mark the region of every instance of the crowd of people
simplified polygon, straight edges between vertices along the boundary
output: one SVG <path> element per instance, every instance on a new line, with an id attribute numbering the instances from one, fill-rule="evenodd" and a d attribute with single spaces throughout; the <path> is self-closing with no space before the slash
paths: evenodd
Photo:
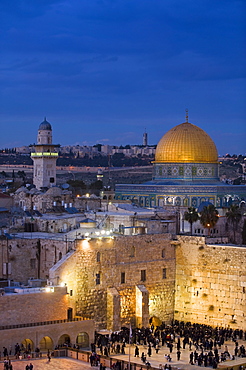
<path id="1" fill-rule="evenodd" d="M 89 358 L 91 366 L 100 366 L 100 370 L 105 370 L 105 367 L 100 360 L 100 354 L 106 357 L 119 354 L 124 355 L 126 346 L 130 344 L 135 346 L 134 351 L 134 357 L 138 357 L 147 368 L 151 366 L 150 361 L 153 353 L 162 353 L 166 363 L 161 370 L 172 370 L 171 363 L 174 355 L 177 362 L 182 359 L 182 351 L 189 350 L 189 364 L 207 367 L 217 368 L 218 363 L 242 357 L 246 357 L 246 352 L 245 347 L 242 341 L 246 341 L 246 331 L 236 329 L 216 327 L 216 328 L 206 325 L 174 321 L 169 325 L 163 324 L 159 326 L 154 326 L 131 329 L 124 327 L 119 331 L 114 332 L 108 335 L 96 334 L 95 343 L 91 343 L 91 354 Z M 21 344 L 16 343 L 14 350 L 3 347 L 4 366 L 4 370 L 12 370 L 13 368 L 9 356 L 13 355 L 17 358 L 29 358 L 31 351 L 30 343 L 26 348 Z M 112 366 L 113 370 L 124 370 L 122 361 L 117 360 Z M 32 370 L 34 366 L 30 363 L 25 370 Z M 36 357 L 39 357 L 39 348 L 35 348 Z M 228 350 L 227 341 L 233 342 L 233 347 L 230 345 Z M 51 358 L 49 350 L 47 356 L 49 362 Z M 140 350 L 140 346 L 143 346 L 144 351 Z M 72 347 L 70 342 L 66 347 Z"/>
<path id="2" fill-rule="evenodd" d="M 171 325 L 167 325 L 163 324 L 155 328 L 153 324 L 148 328 L 138 328 L 130 330 L 129 328 L 123 327 L 120 331 L 114 332 L 110 335 L 98 335 L 96 338 L 96 344 L 101 354 L 107 357 L 111 354 L 125 354 L 125 348 L 127 343 L 135 344 L 135 350 L 134 357 L 140 357 L 139 345 L 147 346 L 147 353 L 142 352 L 141 357 L 142 362 L 147 366 L 154 350 L 156 354 L 161 350 L 165 349 L 164 357 L 167 362 L 171 362 L 175 351 L 177 361 L 181 360 L 182 350 L 188 349 L 190 351 L 189 360 L 190 364 L 207 367 L 217 368 L 218 363 L 225 361 L 229 359 L 233 360 L 237 357 L 246 357 L 244 344 L 239 345 L 239 340 L 246 340 L 246 331 L 238 329 L 216 327 L 216 328 L 206 325 L 181 322 L 177 321 L 173 321 Z M 230 353 L 225 343 L 229 340 L 234 343 L 233 353 Z M 96 352 L 94 344 L 93 352 Z"/>

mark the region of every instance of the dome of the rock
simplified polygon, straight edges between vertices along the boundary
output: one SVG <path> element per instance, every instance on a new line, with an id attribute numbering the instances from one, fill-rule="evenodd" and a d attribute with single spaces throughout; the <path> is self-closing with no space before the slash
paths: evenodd
<path id="1" fill-rule="evenodd" d="M 190 123 L 186 122 L 176 126 L 167 132 L 161 139 L 158 144 L 156 149 L 155 162 L 158 163 L 218 163 L 218 155 L 216 147 L 213 141 L 205 131 Z"/>

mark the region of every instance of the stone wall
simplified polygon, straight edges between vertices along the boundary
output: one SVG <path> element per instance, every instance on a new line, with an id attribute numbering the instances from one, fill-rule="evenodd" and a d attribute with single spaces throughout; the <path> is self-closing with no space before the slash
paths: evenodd
<path id="1" fill-rule="evenodd" d="M 17 328 L 5 330 L 0 331 L 1 336 L 0 343 L 2 349 L 4 345 L 8 350 L 12 347 L 12 356 L 16 343 L 23 344 L 25 347 L 27 344 L 27 340 L 30 344 L 33 352 L 37 346 L 45 353 L 47 353 L 47 349 L 42 348 L 41 343 L 42 339 L 45 337 L 48 342 L 50 342 L 51 349 L 54 349 L 57 344 L 63 344 L 65 339 L 61 340 L 63 336 L 69 337 L 72 344 L 76 343 L 77 336 L 81 333 L 86 333 L 86 338 L 88 335 L 88 343 L 86 343 L 85 347 L 89 347 L 90 343 L 94 342 L 94 324 L 92 320 L 84 320 L 82 321 L 68 322 L 53 324 L 30 327 Z"/>
<path id="2" fill-rule="evenodd" d="M 109 317 L 116 317 L 112 306 L 113 298 L 108 296 L 111 292 L 107 288 L 115 288 L 114 294 L 116 298 L 118 291 L 120 298 L 120 321 L 117 328 L 130 322 L 136 325 L 136 286 L 142 285 L 148 290 L 149 302 L 148 313 L 149 317 L 156 316 L 161 320 L 168 322 L 173 318 L 174 306 L 175 271 L 175 249 L 170 243 L 170 234 L 164 234 L 152 235 L 120 236 L 114 239 L 106 238 L 77 241 L 77 246 L 75 254 L 65 262 L 52 269 L 52 280 L 57 283 L 57 276 L 67 282 L 68 290 L 73 286 L 74 296 L 74 303 L 76 307 L 76 313 L 84 317 L 94 319 L 97 328 L 115 327 L 115 323 L 109 323 Z M 146 310 L 143 314 L 143 319 L 147 314 Z M 119 301 L 115 298 L 115 305 Z M 76 260 L 76 268 L 73 267 Z M 111 313 L 107 312 L 109 308 Z M 66 271 L 70 271 L 69 275 Z"/>
<path id="3" fill-rule="evenodd" d="M 0 297 L 0 319 L 1 325 L 11 325 L 57 320 L 67 319 L 67 314 L 68 304 L 66 287 L 54 287 L 54 292 L 46 292 L 28 293 L 34 290 L 30 289 L 29 292 L 6 294 Z"/>
<path id="4" fill-rule="evenodd" d="M 246 307 L 246 248 L 227 245 L 211 245 L 205 244 L 205 237 L 189 237 L 181 236 L 178 241 L 172 244 L 176 244 L 176 283 L 175 306 L 175 319 L 213 325 L 226 326 L 246 330 L 246 321 L 245 317 Z"/>
<path id="5" fill-rule="evenodd" d="M 70 249 L 74 248 L 74 243 L 60 240 L 50 239 L 33 239 L 15 238 L 17 239 L 6 240 L 0 239 L 0 247 L 2 251 L 0 254 L 0 278 L 8 278 L 15 281 L 27 284 L 28 279 L 35 278 L 47 279 L 49 275 L 49 269 L 65 255 Z M 10 265 L 8 277 L 4 269 L 4 264 L 9 263 Z M 40 261 L 40 268 L 39 265 L 39 259 Z"/>

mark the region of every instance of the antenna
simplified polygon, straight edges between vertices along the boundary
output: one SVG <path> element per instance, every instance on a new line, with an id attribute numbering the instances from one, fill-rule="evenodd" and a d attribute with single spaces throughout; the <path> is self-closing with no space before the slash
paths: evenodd
<path id="1" fill-rule="evenodd" d="M 188 123 L 188 109 L 186 109 L 186 123 Z"/>

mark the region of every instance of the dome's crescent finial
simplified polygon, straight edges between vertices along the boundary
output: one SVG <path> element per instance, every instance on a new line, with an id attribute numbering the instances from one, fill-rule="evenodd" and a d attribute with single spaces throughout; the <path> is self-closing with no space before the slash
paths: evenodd
<path id="1" fill-rule="evenodd" d="M 186 123 L 188 123 L 188 109 L 186 109 Z"/>

